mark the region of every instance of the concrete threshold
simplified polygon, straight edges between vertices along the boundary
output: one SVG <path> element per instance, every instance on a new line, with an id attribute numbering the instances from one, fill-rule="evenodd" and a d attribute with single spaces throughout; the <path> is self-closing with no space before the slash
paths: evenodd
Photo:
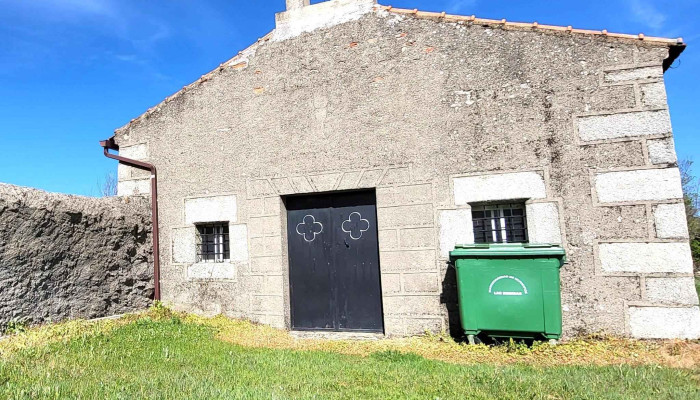
<path id="1" fill-rule="evenodd" d="M 350 332 L 343 332 L 313 331 L 289 331 L 290 335 L 295 338 L 305 340 L 313 339 L 336 340 L 379 340 L 387 338 L 384 334 L 380 333 Z"/>

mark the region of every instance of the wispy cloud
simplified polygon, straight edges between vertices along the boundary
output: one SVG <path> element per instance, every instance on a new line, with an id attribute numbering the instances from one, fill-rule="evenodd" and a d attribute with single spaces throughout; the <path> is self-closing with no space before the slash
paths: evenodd
<path id="1" fill-rule="evenodd" d="M 160 42 L 169 39 L 172 35 L 172 30 L 165 22 L 155 19 L 151 19 L 144 22 L 144 25 L 140 27 L 140 31 L 138 35 L 128 34 L 124 39 L 129 40 L 137 51 L 148 52 L 152 51 L 154 46 Z"/>
<path id="2" fill-rule="evenodd" d="M 133 63 L 138 61 L 140 59 L 134 54 L 116 54 L 112 56 L 117 60 L 119 61 Z"/>
<path id="3" fill-rule="evenodd" d="M 107 0 L 35 0 L 39 5 L 57 10 L 61 10 L 82 13 L 97 15 L 110 16 L 114 15 L 116 10 L 114 5 L 115 4 Z"/>
<path id="4" fill-rule="evenodd" d="M 157 67 L 157 63 L 151 62 L 153 61 L 139 54 L 116 54 L 110 51 L 108 51 L 94 58 L 100 62 L 109 61 L 113 61 L 138 67 L 144 74 L 153 79 L 161 81 L 167 81 L 172 80 L 172 77 L 159 71 Z"/>
<path id="5" fill-rule="evenodd" d="M 634 20 L 644 25 L 654 33 L 658 33 L 664 29 L 667 19 L 667 15 L 659 10 L 650 0 L 627 0 L 628 5 L 632 13 Z"/>
<path id="6" fill-rule="evenodd" d="M 92 25 L 104 32 L 107 36 L 111 36 L 131 42 L 136 46 L 147 46 L 161 40 L 169 38 L 172 31 L 164 21 L 153 15 L 144 15 L 139 8 L 130 7 L 129 3 L 112 0 L 35 0 L 37 5 L 42 6 L 38 17 L 57 19 L 61 23 L 65 24 L 76 23 Z"/>
<path id="7" fill-rule="evenodd" d="M 475 6 L 478 0 L 450 0 L 447 5 L 447 11 L 453 13 L 457 13 L 469 11 L 469 9 Z"/>
<path id="8" fill-rule="evenodd" d="M 18 11 L 22 13 L 29 13 L 37 20 L 43 20 L 63 24 L 78 23 L 86 21 L 95 21 L 108 19 L 112 24 L 116 22 L 122 22 L 125 18 L 120 8 L 121 3 L 111 0 L 40 0 L 24 1 L 0 0 L 0 5 L 4 9 Z"/>
<path id="9" fill-rule="evenodd" d="M 154 13 L 147 14 L 142 7 L 134 7 L 133 3 L 129 3 L 118 0 L 36 0 L 19 2 L 11 0 L 0 0 L 0 7 L 17 17 L 23 29 L 1 29 L 11 17 L 6 15 L 7 21 L 0 15 L 0 34 L 4 30 L 10 34 L 9 43 L 24 43 L 24 46 L 12 46 L 8 63 L 14 64 L 15 68 L 10 65 L 0 65 L 0 72 L 15 69 L 20 64 L 24 68 L 41 65 L 48 60 L 57 60 L 50 53 L 63 54 L 72 50 L 65 47 L 86 46 L 85 51 L 79 52 L 82 56 L 70 58 L 74 62 L 95 62 L 95 54 L 102 54 L 100 62 L 125 62 L 141 67 L 145 73 L 162 77 L 157 67 L 158 45 L 173 36 L 173 31 L 166 20 Z M 105 43 L 115 47 L 105 50 Z M 0 51 L 5 46 L 0 45 Z"/>

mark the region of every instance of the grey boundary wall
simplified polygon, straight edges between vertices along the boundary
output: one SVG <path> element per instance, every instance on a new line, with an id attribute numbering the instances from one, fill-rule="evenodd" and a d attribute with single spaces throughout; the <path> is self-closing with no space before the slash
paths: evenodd
<path id="1" fill-rule="evenodd" d="M 124 313 L 145 308 L 150 304 L 153 293 L 150 206 L 148 199 L 142 197 L 92 198 L 50 193 L 28 188 L 0 184 L 0 334 L 6 327 L 8 322 L 14 319 L 24 319 L 31 324 L 53 322 L 71 318 L 94 318 Z"/>

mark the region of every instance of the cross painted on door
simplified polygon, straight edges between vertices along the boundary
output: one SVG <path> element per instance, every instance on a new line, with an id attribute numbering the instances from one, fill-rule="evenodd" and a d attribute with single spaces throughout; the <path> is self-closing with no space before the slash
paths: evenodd
<path id="1" fill-rule="evenodd" d="M 314 215 L 306 215 L 300 223 L 296 226 L 296 232 L 300 235 L 304 236 L 304 240 L 308 242 L 313 242 L 318 234 L 323 233 L 323 225 L 319 222 L 316 221 Z"/>
<path id="2" fill-rule="evenodd" d="M 342 230 L 350 235 L 351 239 L 355 240 L 359 240 L 362 236 L 364 232 L 368 231 L 370 227 L 369 220 L 362 218 L 361 214 L 357 212 L 353 212 L 342 224 Z"/>

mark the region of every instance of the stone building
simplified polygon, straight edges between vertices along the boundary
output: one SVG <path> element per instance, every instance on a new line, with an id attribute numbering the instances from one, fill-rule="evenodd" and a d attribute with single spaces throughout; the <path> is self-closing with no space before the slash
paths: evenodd
<path id="1" fill-rule="evenodd" d="M 663 74 L 685 47 L 681 39 L 664 39 L 406 10 L 377 5 L 374 0 L 335 0 L 309 5 L 309 0 L 287 0 L 287 11 L 276 14 L 277 28 L 225 63 L 116 131 L 113 143 L 122 156 L 150 162 L 158 168 L 161 287 L 163 300 L 178 308 L 206 314 L 222 313 L 284 328 L 364 331 L 403 336 L 458 327 L 455 280 L 448 253 L 458 243 L 497 241 L 562 243 L 570 260 L 561 270 L 563 320 L 565 335 L 600 331 L 643 338 L 700 337 L 700 313 L 693 283 L 691 258 Z M 120 164 L 118 189 L 121 195 L 149 192 L 149 173 Z"/>

